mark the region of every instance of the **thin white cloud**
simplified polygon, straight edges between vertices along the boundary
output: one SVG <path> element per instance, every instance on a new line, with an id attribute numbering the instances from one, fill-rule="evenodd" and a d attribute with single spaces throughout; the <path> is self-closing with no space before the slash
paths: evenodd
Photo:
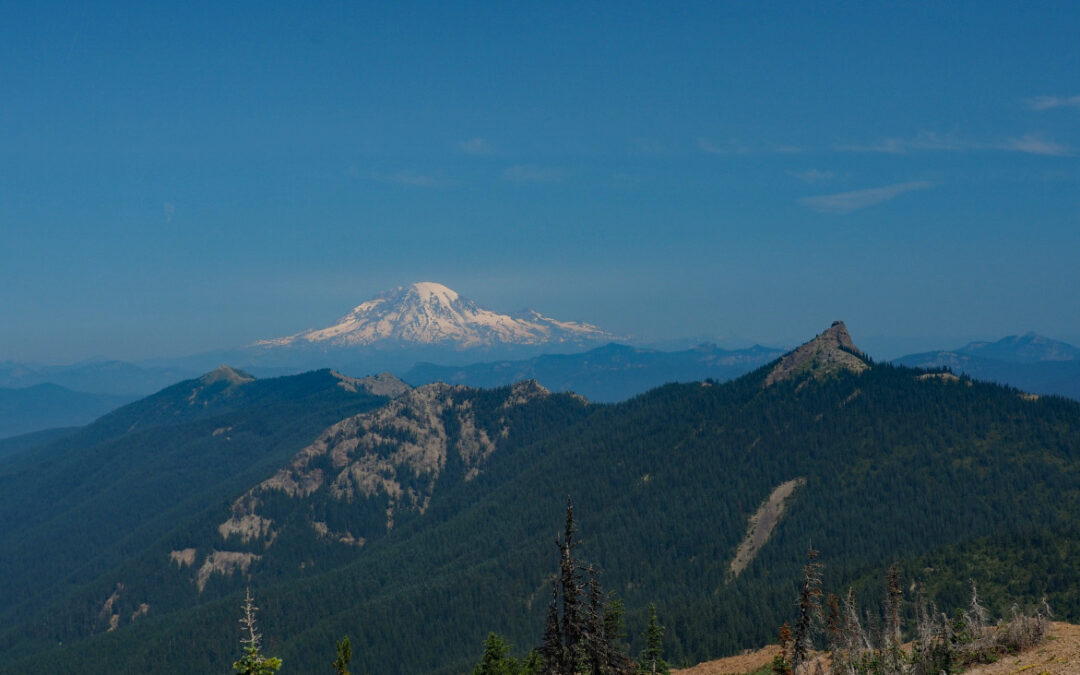
<path id="1" fill-rule="evenodd" d="M 790 175 L 805 183 L 818 183 L 830 181 L 836 177 L 835 173 L 831 171 L 812 169 L 802 171 L 788 171 Z"/>
<path id="2" fill-rule="evenodd" d="M 565 177 L 565 173 L 562 169 L 539 167 L 531 165 L 515 165 L 506 168 L 503 174 L 504 179 L 514 182 L 521 183 L 552 183 L 562 181 Z"/>
<path id="3" fill-rule="evenodd" d="M 805 198 L 798 200 L 800 204 L 817 212 L 844 214 L 874 206 L 893 199 L 907 192 L 932 187 L 932 183 L 925 181 L 911 181 L 874 188 Z"/>
<path id="4" fill-rule="evenodd" d="M 477 137 L 459 142 L 458 146 L 465 153 L 473 155 L 489 155 L 494 154 L 494 148 L 489 141 L 483 138 Z"/>
<path id="5" fill-rule="evenodd" d="M 422 187 L 439 187 L 445 185 L 446 182 L 429 175 L 407 171 L 401 171 L 388 175 L 376 176 L 377 179 L 383 182 L 409 186 Z"/>
<path id="6" fill-rule="evenodd" d="M 743 154 L 749 152 L 749 149 L 737 141 L 732 140 L 722 143 L 718 143 L 706 138 L 698 138 L 698 145 L 699 149 L 707 153 L 720 155 Z"/>
<path id="7" fill-rule="evenodd" d="M 847 152 L 865 152 L 895 154 L 905 154 L 909 152 L 922 150 L 955 151 L 967 150 L 977 148 L 977 144 L 961 140 L 949 134 L 940 134 L 933 132 L 921 132 L 913 138 L 889 138 L 867 145 L 853 145 L 837 146 L 835 150 Z"/>
<path id="8" fill-rule="evenodd" d="M 804 151 L 803 147 L 792 145 L 778 145 L 774 146 L 766 145 L 750 145 L 735 139 L 730 139 L 723 142 L 717 142 L 707 138 L 699 138 L 697 142 L 698 149 L 706 153 L 718 155 L 741 155 L 761 153 L 796 154 Z"/>
<path id="9" fill-rule="evenodd" d="M 1031 109 L 1038 111 L 1064 107 L 1080 109 L 1080 95 L 1063 97 L 1061 96 L 1043 96 L 1027 99 L 1026 102 Z"/>
<path id="10" fill-rule="evenodd" d="M 932 132 L 922 132 L 913 138 L 888 138 L 869 145 L 857 145 L 835 146 L 835 150 L 843 152 L 858 152 L 896 154 L 906 154 L 918 151 L 949 151 L 954 152 L 977 151 L 1004 151 L 1043 155 L 1066 156 L 1075 154 L 1075 150 L 1068 146 L 1031 134 L 991 143 L 962 139 L 949 134 L 940 134 Z"/>
<path id="11" fill-rule="evenodd" d="M 166 223 L 168 224 L 172 222 L 174 218 L 176 213 L 176 209 L 174 204 L 170 202 L 163 202 L 163 213 Z"/>
<path id="12" fill-rule="evenodd" d="M 1074 149 L 1068 146 L 1044 139 L 1036 135 L 1029 134 L 1022 137 L 1010 139 L 1000 145 L 999 149 L 1040 155 L 1059 156 L 1069 156 L 1075 154 Z"/>

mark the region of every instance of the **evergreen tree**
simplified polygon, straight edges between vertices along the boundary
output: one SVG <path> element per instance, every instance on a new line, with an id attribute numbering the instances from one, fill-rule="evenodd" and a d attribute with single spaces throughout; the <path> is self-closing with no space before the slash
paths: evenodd
<path id="1" fill-rule="evenodd" d="M 522 675 L 540 675 L 544 672 L 542 659 L 537 649 L 532 649 L 526 656 L 523 662 L 521 671 Z"/>
<path id="2" fill-rule="evenodd" d="M 552 583 L 552 598 L 549 606 L 543 641 L 537 653 L 538 671 L 544 675 L 621 675 L 633 671 L 633 664 L 619 645 L 622 635 L 622 605 L 616 602 L 609 607 L 595 568 L 582 566 L 574 557 L 574 549 L 577 544 L 572 501 L 568 497 L 564 532 L 561 539 L 556 538 L 556 545 L 560 552 L 559 571 Z M 582 581 L 583 571 L 587 573 L 587 581 Z"/>
<path id="3" fill-rule="evenodd" d="M 556 543 L 560 550 L 560 581 L 562 593 L 562 607 L 561 626 L 564 655 L 563 670 L 569 674 L 578 670 L 577 663 L 580 659 L 580 649 L 585 627 L 581 609 L 582 591 L 577 565 L 573 556 L 573 550 L 577 543 L 574 539 L 576 528 L 573 517 L 573 501 L 568 497 L 567 501 L 564 538 Z"/>
<path id="4" fill-rule="evenodd" d="M 510 655 L 512 646 L 502 637 L 494 633 L 489 633 L 485 641 L 483 653 L 479 662 L 474 669 L 472 675 L 523 675 L 527 672 L 519 661 Z"/>
<path id="5" fill-rule="evenodd" d="M 585 639 L 585 650 L 588 656 L 589 674 L 594 675 L 614 675 L 631 672 L 633 664 L 619 648 L 618 641 L 623 637 L 622 628 L 622 603 L 616 598 L 609 603 L 598 578 L 598 571 L 591 565 L 588 569 L 588 608 Z"/>
<path id="6" fill-rule="evenodd" d="M 793 672 L 798 675 L 800 666 L 806 662 L 813 649 L 813 630 L 819 620 L 821 609 L 821 564 L 816 561 L 818 554 L 811 546 L 807 552 L 807 562 L 803 569 L 803 581 L 798 604 L 798 616 L 794 632 L 791 663 Z"/>
<path id="7" fill-rule="evenodd" d="M 646 646 L 639 659 L 637 672 L 641 675 L 670 675 L 670 667 L 663 658 L 663 636 L 665 629 L 658 621 L 655 604 L 650 604 L 649 608 L 647 628 L 645 635 Z"/>
<path id="8" fill-rule="evenodd" d="M 350 675 L 348 667 L 352 655 L 350 642 L 348 636 L 344 636 L 341 641 L 336 644 L 337 657 L 332 665 L 337 675 Z"/>
<path id="9" fill-rule="evenodd" d="M 558 590 L 557 583 L 553 578 L 552 583 L 552 596 L 549 606 L 543 639 L 539 651 L 539 655 L 542 675 L 559 675 L 564 658 L 558 611 Z"/>
<path id="10" fill-rule="evenodd" d="M 241 639 L 243 654 L 239 660 L 233 663 L 233 669 L 239 675 L 271 675 L 279 670 L 282 665 L 281 659 L 274 657 L 265 657 L 260 653 L 261 635 L 257 629 L 255 617 L 257 609 L 249 587 L 246 590 L 243 611 L 240 621 L 241 628 L 244 635 Z"/>

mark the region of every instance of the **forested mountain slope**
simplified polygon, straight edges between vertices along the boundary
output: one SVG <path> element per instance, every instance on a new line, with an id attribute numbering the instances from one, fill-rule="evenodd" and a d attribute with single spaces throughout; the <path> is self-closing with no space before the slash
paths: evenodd
<path id="1" fill-rule="evenodd" d="M 454 420 L 468 400 L 473 427 L 499 438 L 503 417 L 514 416 L 507 437 L 473 474 L 460 452 L 449 452 L 436 483 L 413 467 L 392 471 L 400 489 L 340 500 L 332 490 L 347 466 L 391 458 L 403 447 L 354 432 L 366 426 L 390 438 L 369 416 L 308 441 L 328 445 L 325 454 L 308 452 L 324 475 L 306 495 L 268 488 L 265 481 L 298 468 L 296 451 L 174 532 L 152 553 L 98 576 L 80 617 L 58 611 L 29 622 L 11 622 L 5 635 L 29 660 L 6 656 L 0 672 L 26 672 L 47 661 L 54 672 L 226 672 L 236 655 L 235 618 L 245 575 L 214 575 L 200 594 L 194 567 L 161 565 L 171 551 L 192 546 L 199 562 L 209 546 L 256 554 L 246 571 L 259 599 L 267 651 L 284 658 L 289 672 L 320 672 L 333 658 L 333 640 L 352 635 L 357 671 L 392 673 L 460 673 L 470 668 L 489 629 L 524 647 L 538 643 L 557 552 L 552 543 L 567 495 L 573 495 L 584 540 L 579 555 L 603 568 L 603 582 L 626 601 L 630 633 L 640 633 L 646 605 L 655 601 L 668 631 L 665 640 L 673 661 L 697 661 L 767 642 L 790 615 L 798 572 L 811 539 L 826 564 L 826 587 L 835 591 L 853 582 L 875 602 L 873 582 L 884 565 L 899 558 L 912 576 L 927 577 L 945 597 L 967 568 L 962 551 L 976 551 L 992 574 L 987 593 L 993 597 L 1003 569 L 1034 568 L 1023 588 L 1008 590 L 1019 598 L 1049 594 L 1059 618 L 1080 618 L 1080 572 L 1074 564 L 1049 574 L 1042 568 L 1061 558 L 1063 542 L 1074 541 L 1080 497 L 1080 404 L 1051 396 L 1033 400 L 1012 389 L 868 361 L 834 325 L 777 372 L 778 362 L 727 384 L 671 384 L 615 406 L 587 406 L 571 397 L 539 396 L 505 409 L 514 390 L 435 389 L 447 403 L 439 414 L 449 438 L 464 438 Z M 132 622 L 125 606 L 118 631 L 94 624 L 111 585 L 142 574 L 164 608 Z M 778 486 L 797 480 L 782 516 L 737 577 L 730 567 L 753 515 Z M 249 515 L 274 522 L 245 544 L 218 530 L 229 518 Z M 393 510 L 404 515 L 387 528 L 388 494 L 407 494 L 411 487 L 423 508 Z M 74 627 L 99 633 L 66 648 L 29 655 Z M 260 502 L 251 513 L 236 508 L 250 495 Z M 414 442 L 422 437 L 411 429 L 395 441 Z M 349 446 L 334 459 L 333 442 Z M 355 545 L 362 526 L 371 536 Z"/>
<path id="2" fill-rule="evenodd" d="M 340 417 L 384 404 L 388 399 L 356 386 L 342 387 L 343 379 L 327 371 L 261 382 L 237 371 L 222 368 L 201 378 L 180 383 L 116 411 L 57 440 L 0 458 L 0 593 L 5 600 L 0 610 L 0 623 L 4 633 L 66 597 L 71 592 L 155 544 L 157 539 L 181 522 L 226 499 L 266 473 Z M 28 647 L 27 641 L 19 639 L 0 648 L 8 654 Z"/>

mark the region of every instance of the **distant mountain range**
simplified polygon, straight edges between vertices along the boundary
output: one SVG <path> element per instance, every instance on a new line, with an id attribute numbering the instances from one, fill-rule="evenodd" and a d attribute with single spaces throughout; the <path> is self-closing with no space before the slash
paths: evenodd
<path id="1" fill-rule="evenodd" d="M 710 380 L 725 381 L 746 373 L 781 356 L 781 351 L 758 346 L 743 350 L 724 350 L 714 345 L 704 344 L 693 349 L 670 352 L 646 349 L 613 343 L 582 353 L 543 355 L 524 360 L 484 362 L 463 366 L 447 366 L 428 363 L 418 364 L 403 374 L 403 379 L 415 385 L 437 382 L 466 385 L 472 387 L 497 387 L 528 379 L 534 379 L 553 391 L 578 393 L 595 402 L 614 402 L 624 400 L 666 383 Z"/>
<path id="2" fill-rule="evenodd" d="M 185 367 L 140 365 L 118 360 L 98 360 L 65 365 L 42 365 L 21 363 L 9 361 L 0 362 L 0 388 L 23 388 L 46 383 L 58 385 L 71 390 L 93 394 L 105 394 L 129 396 L 133 398 L 147 395 L 184 379 L 200 374 Z"/>
<path id="3" fill-rule="evenodd" d="M 420 282 L 393 289 L 361 303 L 331 326 L 263 340 L 244 347 L 174 359 L 158 359 L 138 364 L 115 361 L 93 361 L 63 366 L 45 366 L 0 362 L 0 438 L 48 428 L 82 425 L 116 406 L 229 362 L 261 377 L 280 376 L 326 367 L 354 375 L 390 371 L 415 386 L 438 381 L 475 387 L 496 387 L 531 378 L 555 392 L 575 392 L 597 402 L 619 402 L 665 383 L 733 379 L 781 356 L 782 351 L 759 346 L 731 351 L 708 344 L 676 351 L 663 351 L 616 343 L 617 336 L 592 324 L 552 319 L 532 310 L 506 315 L 484 308 L 438 282 Z M 947 368 L 975 378 L 1009 385 L 1037 394 L 1054 394 L 1080 399 L 1080 348 L 1028 332 L 993 342 L 974 342 L 960 348 L 908 355 L 893 361 L 906 366 L 933 369 Z"/>
<path id="4" fill-rule="evenodd" d="M 158 360 L 149 365 L 108 360 L 63 366 L 35 366 L 8 362 L 0 364 L 0 387 L 12 390 L 0 394 L 0 437 L 56 426 L 79 425 L 135 396 L 149 394 L 195 374 L 197 367 L 214 367 L 227 359 L 260 376 L 280 376 L 328 366 L 353 375 L 390 371 L 415 385 L 439 381 L 476 387 L 496 387 L 531 378 L 555 392 L 573 391 L 597 402 L 619 402 L 665 383 L 733 379 L 782 355 L 780 350 L 758 346 L 732 351 L 708 344 L 673 352 L 612 343 L 587 349 L 589 339 L 609 334 L 586 324 L 555 322 L 576 329 L 563 332 L 538 320 L 458 322 L 466 316 L 502 317 L 480 309 L 438 284 L 413 284 L 363 304 L 332 328 L 264 342 L 257 346 L 178 360 Z M 992 341 L 974 342 L 960 348 L 908 355 L 892 361 L 906 366 L 933 369 L 945 368 L 983 380 L 1006 384 L 1037 394 L 1056 394 L 1080 400 L 1080 348 L 1032 333 Z M 515 345 L 497 340 L 489 325 L 515 328 L 508 335 L 526 340 L 552 334 L 564 342 Z M 64 395 L 58 390 L 28 390 L 28 386 L 52 383 L 73 391 Z M 350 340 L 367 339 L 376 334 L 386 337 L 365 344 L 345 345 Z M 501 347 L 461 347 L 482 342 Z M 451 335 L 466 335 L 465 342 L 457 342 Z M 563 353 L 537 353 L 561 347 Z M 422 334 L 434 344 L 420 343 Z M 433 317 L 431 325 L 425 324 L 424 316 Z M 412 344 L 400 336 L 414 336 Z"/>
<path id="5" fill-rule="evenodd" d="M 1053 394 L 1080 399 L 1080 348 L 1033 333 L 1010 336 L 994 342 L 973 342 L 954 350 L 935 351 L 909 355 L 896 359 L 893 363 L 926 369 L 947 368 L 958 374 L 966 374 L 977 379 L 1010 385 L 1035 394 Z"/>
<path id="6" fill-rule="evenodd" d="M 1080 404 L 1055 397 L 1032 398 L 1005 387 L 868 360 L 839 322 L 805 344 L 730 383 L 668 384 L 616 405 L 596 405 L 528 381 L 490 390 L 438 383 L 412 388 L 390 375 L 356 379 L 327 370 L 265 380 L 226 366 L 118 409 L 79 431 L 42 435 L 40 444 L 0 444 L 0 673 L 225 672 L 238 653 L 237 614 L 245 586 L 257 593 L 265 649 L 297 673 L 326 671 L 335 639 L 351 636 L 355 672 L 449 674 L 469 671 L 489 630 L 500 632 L 523 650 L 539 642 L 558 554 L 550 536 L 559 527 L 567 495 L 573 495 L 582 536 L 579 557 L 601 567 L 603 583 L 623 600 L 634 653 L 650 602 L 658 606 L 670 661 L 697 661 L 774 640 L 778 624 L 792 619 L 794 593 L 808 542 L 823 553 L 826 591 L 843 592 L 853 585 L 862 605 L 876 609 L 885 589 L 876 579 L 886 564 L 900 562 L 905 591 L 923 581 L 944 612 L 967 602 L 973 577 L 987 606 L 1000 613 L 1013 600 L 1036 601 L 1045 593 L 1059 618 L 1080 619 L 1077 512 L 1080 498 Z M 784 506 L 761 517 L 765 504 Z"/>
<path id="7" fill-rule="evenodd" d="M 24 388 L 0 388 L 0 439 L 49 428 L 79 426 L 89 423 L 104 414 L 137 398 L 127 395 L 93 394 L 74 391 L 49 382 Z"/>

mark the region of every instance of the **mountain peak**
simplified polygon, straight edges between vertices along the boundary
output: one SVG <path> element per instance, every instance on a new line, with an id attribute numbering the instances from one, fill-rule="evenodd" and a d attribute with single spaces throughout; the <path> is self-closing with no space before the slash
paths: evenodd
<path id="1" fill-rule="evenodd" d="M 809 372 L 816 377 L 823 377 L 841 370 L 847 370 L 858 373 L 869 368 L 865 354 L 856 347 L 843 321 L 834 321 L 828 329 L 783 357 L 778 365 L 770 372 L 765 381 L 765 387 Z"/>
<path id="2" fill-rule="evenodd" d="M 256 346 L 268 347 L 310 345 L 329 347 L 398 346 L 450 346 L 461 349 L 507 345 L 578 344 L 612 340 L 615 336 L 593 325 L 568 321 L 559 321 L 534 312 L 524 315 L 505 315 L 484 308 L 447 287 L 435 282 L 418 282 L 387 291 L 357 306 L 334 325 L 285 337 L 259 341 Z"/>
<path id="3" fill-rule="evenodd" d="M 453 290 L 441 284 L 434 282 L 417 282 L 407 286 L 407 292 L 416 294 L 422 302 L 449 305 L 459 300 L 459 294 Z"/>
<path id="4" fill-rule="evenodd" d="M 230 385 L 237 385 L 249 382 L 254 381 L 254 377 L 248 373 L 227 365 L 222 365 L 216 369 L 205 374 L 199 378 L 199 382 L 203 385 L 210 385 L 222 381 L 226 382 Z"/>
<path id="5" fill-rule="evenodd" d="M 1003 338 L 995 342 L 984 341 L 972 342 L 957 350 L 957 353 L 1008 362 L 1021 363 L 1031 363 L 1043 361 L 1070 361 L 1080 359 L 1080 349 L 1070 344 L 1049 338 L 1034 332 L 1028 332 L 1022 335 L 1014 335 Z"/>

